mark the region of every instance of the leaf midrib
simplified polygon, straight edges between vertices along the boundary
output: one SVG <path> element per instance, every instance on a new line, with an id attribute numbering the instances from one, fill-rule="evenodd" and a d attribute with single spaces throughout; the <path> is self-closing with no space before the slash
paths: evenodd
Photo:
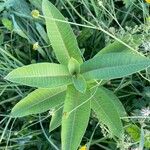
<path id="1" fill-rule="evenodd" d="M 14 77 L 10 78 L 10 77 L 7 79 L 16 79 L 29 78 L 43 78 L 46 77 L 44 78 L 51 77 L 71 77 L 68 75 L 57 75 L 53 76 L 43 75 L 42 76 L 34 75 L 35 76 L 31 75 L 33 76 L 26 76 L 18 77 Z"/>
<path id="2" fill-rule="evenodd" d="M 70 150 L 71 150 L 71 143 L 72 143 L 72 139 L 73 139 L 73 128 L 74 128 L 75 120 L 76 119 L 76 114 L 78 109 L 75 110 L 75 112 L 74 112 L 74 116 L 73 116 L 73 124 L 71 130 L 72 132 L 71 132 L 71 140 L 70 139 L 69 148 L 70 148 Z M 75 104 L 77 104 L 77 101 L 75 101 Z M 76 105 L 75 106 L 76 106 Z"/>
<path id="3" fill-rule="evenodd" d="M 59 36 L 60 34 L 60 38 L 67 53 L 70 59 L 70 56 L 67 48 L 63 39 L 59 28 L 56 21 L 55 20 L 53 21 L 56 26 L 56 31 L 57 29 Z M 58 19 L 54 17 L 52 13 L 51 14 L 54 19 Z M 50 12 L 51 12 L 51 11 L 50 10 Z"/>
<path id="4" fill-rule="evenodd" d="M 89 72 L 100 70 L 107 69 L 114 69 L 124 67 L 128 67 L 135 66 L 136 64 L 136 66 L 140 65 L 144 65 L 145 64 L 145 65 L 149 63 L 148 62 L 147 63 L 138 63 L 134 64 L 136 63 L 133 64 L 121 65 L 120 65 L 108 67 L 106 66 L 107 67 L 102 67 L 94 69 L 91 69 L 88 71 L 82 73 L 85 74 Z M 150 65 L 147 67 L 148 68 Z M 150 64 L 150 61 L 149 62 Z"/>

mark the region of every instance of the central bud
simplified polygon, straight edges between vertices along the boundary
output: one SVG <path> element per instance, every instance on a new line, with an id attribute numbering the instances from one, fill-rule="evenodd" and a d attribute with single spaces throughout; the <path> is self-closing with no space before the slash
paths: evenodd
<path id="1" fill-rule="evenodd" d="M 80 64 L 77 60 L 72 57 L 71 57 L 68 64 L 69 73 L 73 76 L 77 76 L 80 72 Z"/>

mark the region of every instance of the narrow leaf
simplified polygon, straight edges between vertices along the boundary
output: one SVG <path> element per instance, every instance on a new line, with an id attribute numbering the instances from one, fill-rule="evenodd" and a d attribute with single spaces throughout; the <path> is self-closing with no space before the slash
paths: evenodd
<path id="1" fill-rule="evenodd" d="M 127 114 L 124 107 L 116 95 L 111 91 L 101 86 L 101 87 L 98 88 L 101 90 L 104 94 L 105 92 L 105 97 L 109 102 L 110 100 L 112 104 L 113 103 L 114 104 L 117 111 L 120 117 L 124 117 L 128 115 Z"/>
<path id="2" fill-rule="evenodd" d="M 101 122 L 106 125 L 109 129 L 111 131 L 112 135 L 114 135 L 121 139 L 123 136 L 123 126 L 121 122 L 119 114 L 115 105 L 110 99 L 107 94 L 102 88 L 98 88 L 95 95 L 94 94 L 92 101 L 91 99 L 92 108 L 96 114 L 100 122 Z M 93 92 L 95 92 L 94 90 Z"/>
<path id="3" fill-rule="evenodd" d="M 28 40 L 29 39 L 27 35 L 26 34 L 17 23 L 17 21 L 15 19 L 14 15 L 10 16 L 12 17 L 13 25 L 14 29 L 12 30 L 20 36 Z"/>
<path id="4" fill-rule="evenodd" d="M 34 23 L 36 24 L 36 28 L 38 32 L 43 39 L 47 44 L 49 44 L 49 40 L 44 28 L 40 23 Z"/>
<path id="5" fill-rule="evenodd" d="M 15 69 L 6 76 L 5 79 L 9 80 L 9 81 L 17 83 L 34 87 L 47 88 L 52 88 L 69 84 L 71 83 L 71 78 L 68 71 L 67 67 L 64 66 L 59 64 L 49 63 L 37 63 L 39 64 L 34 64 L 26 66 L 25 66 Z"/>
<path id="6" fill-rule="evenodd" d="M 64 102 L 65 94 L 66 87 L 60 87 L 59 88 L 53 89 L 38 89 L 29 94 L 29 95 L 17 103 L 14 107 L 11 112 L 11 116 L 14 117 L 21 117 L 33 114 L 36 114 L 44 112 L 61 104 Z"/>
<path id="7" fill-rule="evenodd" d="M 63 114 L 62 125 L 62 135 L 61 133 L 62 139 L 62 150 L 77 150 L 79 146 L 86 129 L 88 124 L 90 113 L 90 101 L 84 102 L 89 98 L 89 94 L 88 93 L 84 94 L 79 93 L 73 86 L 68 86 L 67 93 L 65 101 Z"/>
<path id="8" fill-rule="evenodd" d="M 54 5 L 47 0 L 43 0 L 42 7 L 43 13 L 46 21 L 46 25 L 48 36 L 50 40 L 52 46 L 55 52 L 57 58 L 60 63 L 65 64 L 67 65 L 71 57 L 76 58 L 77 61 L 81 63 L 82 63 L 82 60 L 80 51 L 78 47 L 77 41 L 73 32 L 70 26 L 67 22 L 64 17 Z"/>
<path id="9" fill-rule="evenodd" d="M 88 80 L 97 79 L 101 79 L 108 80 L 122 77 L 133 74 L 146 68 L 150 66 L 150 59 L 147 58 L 138 54 L 133 53 L 129 52 L 122 52 L 118 53 L 109 53 L 98 56 L 86 62 L 81 65 L 81 72 L 87 81 Z"/>

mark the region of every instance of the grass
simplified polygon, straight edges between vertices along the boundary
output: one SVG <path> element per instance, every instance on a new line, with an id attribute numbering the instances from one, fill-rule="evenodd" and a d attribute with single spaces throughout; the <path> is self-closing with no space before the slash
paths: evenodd
<path id="1" fill-rule="evenodd" d="M 55 62 L 56 59 L 46 35 L 45 30 L 45 25 L 42 18 L 40 19 L 33 19 L 30 14 L 34 8 L 41 10 L 40 0 L 36 1 L 28 1 L 24 0 L 18 1 L 13 5 L 13 1 L 9 0 L 6 1 L 0 1 L 0 19 L 1 17 L 0 26 L 0 136 L 0 150 L 32 149 L 45 150 L 58 150 L 60 147 L 60 127 L 50 134 L 48 131 L 50 114 L 47 112 L 43 114 L 30 116 L 19 119 L 11 119 L 9 115 L 12 108 L 19 100 L 27 95 L 27 94 L 34 89 L 31 88 L 10 83 L 4 80 L 3 77 L 14 68 L 33 63 L 46 61 Z M 122 43 L 134 51 L 138 50 L 143 54 L 150 57 L 150 49 L 149 45 L 150 41 L 150 26 L 148 22 L 149 10 L 150 5 L 146 4 L 144 0 L 139 0 L 132 2 L 129 1 L 129 6 L 126 0 L 126 6 L 120 1 L 109 0 L 105 1 L 87 0 L 76 1 L 62 0 L 53 0 L 53 2 L 67 18 L 77 36 L 78 42 L 83 53 L 85 60 L 94 56 L 97 52 L 108 44 L 116 40 Z M 130 148 L 133 149 L 139 147 L 145 149 L 149 148 L 143 148 L 143 134 L 147 135 L 150 139 L 150 128 L 149 117 L 145 117 L 140 115 L 141 109 L 149 106 L 150 98 L 150 88 L 149 84 L 150 78 L 150 71 L 147 70 L 128 77 L 107 82 L 105 86 L 114 91 L 124 105 L 129 116 L 128 118 L 128 122 L 125 122 L 125 127 L 131 124 L 137 125 L 140 130 L 140 134 L 133 130 L 135 134 L 139 134 L 140 138 L 136 141 L 130 133 L 127 133 L 124 142 L 115 140 L 108 139 L 109 135 L 105 126 L 100 127 L 95 118 L 94 114 L 92 114 L 88 128 L 83 139 L 83 144 L 87 144 L 91 150 L 97 149 L 114 150 L 118 148 L 124 147 L 124 149 Z M 122 41 L 123 36 L 131 37 L 131 35 L 139 35 L 140 49 L 135 42 L 130 39 L 130 45 Z M 35 42 L 38 42 L 40 46 L 37 50 L 33 50 L 32 47 Z M 5 8 L 2 8 L 3 4 L 6 4 Z M 10 8 L 10 2 L 12 2 L 12 6 Z M 1 19 L 6 18 L 5 22 Z"/>

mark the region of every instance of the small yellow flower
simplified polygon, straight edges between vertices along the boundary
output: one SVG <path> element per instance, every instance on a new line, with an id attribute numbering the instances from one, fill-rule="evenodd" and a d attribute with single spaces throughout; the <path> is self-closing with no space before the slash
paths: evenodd
<path id="1" fill-rule="evenodd" d="M 85 145 L 83 146 L 78 150 L 87 150 L 87 146 Z"/>
<path id="2" fill-rule="evenodd" d="M 37 42 L 33 44 L 33 50 L 37 50 L 39 47 L 39 43 Z"/>
<path id="3" fill-rule="evenodd" d="M 146 2 L 150 4 L 150 0 L 145 0 Z"/>
<path id="4" fill-rule="evenodd" d="M 31 14 L 33 18 L 39 18 L 40 14 L 41 13 L 37 10 L 32 10 Z"/>

